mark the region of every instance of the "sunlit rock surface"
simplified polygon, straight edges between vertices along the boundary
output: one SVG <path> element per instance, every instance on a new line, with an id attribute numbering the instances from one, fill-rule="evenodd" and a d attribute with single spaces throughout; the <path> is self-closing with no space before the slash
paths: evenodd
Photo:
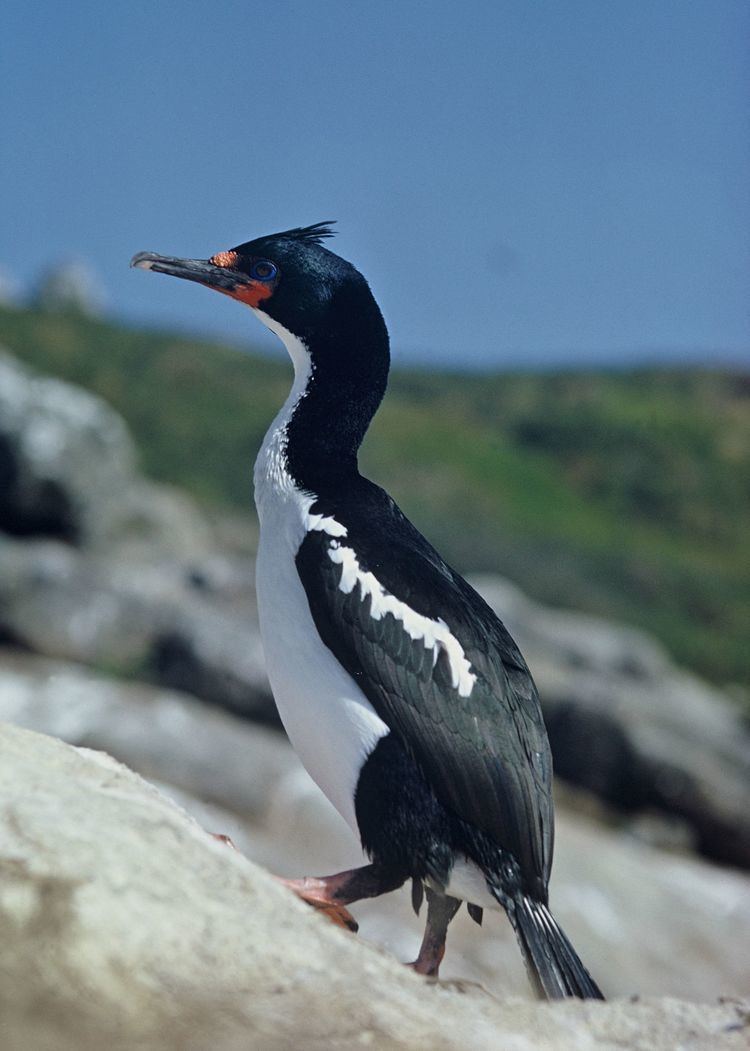
<path id="1" fill-rule="evenodd" d="M 737 1002 L 694 1005 L 673 1000 L 549 1005 L 495 998 L 472 986 L 430 985 L 360 939 L 336 929 L 303 905 L 237 852 L 215 840 L 159 793 L 105 755 L 73 749 L 55 740 L 5 725 L 0 730 L 0 868 L 0 1015 L 5 1046 L 28 1049 L 147 1048 L 181 1049 L 304 1048 L 311 1051 L 359 1047 L 419 1049 L 511 1048 L 515 1051 L 612 1048 L 738 1048 L 746 1046 L 748 1005 Z"/>
<path id="2" fill-rule="evenodd" d="M 19 655 L 0 663 L 0 719 L 63 737 L 69 742 L 104 749 L 161 785 L 212 831 L 230 835 L 240 850 L 280 875 L 321 874 L 361 863 L 363 857 L 351 833 L 303 770 L 280 734 L 225 714 L 180 693 L 104 679 L 72 665 Z M 643 842 L 638 828 L 610 826 L 571 811 L 564 797 L 559 802 L 555 862 L 551 887 L 552 908 L 601 985 L 610 996 L 671 995 L 698 1000 L 743 993 L 750 971 L 750 877 L 706 864 L 683 853 L 661 851 Z M 479 981 L 496 995 L 531 996 L 515 940 L 503 915 L 487 914 L 480 930 L 463 910 L 451 926 L 444 976 Z M 400 961 L 415 957 L 424 920 L 414 917 L 407 889 L 354 907 L 364 940 L 382 945 Z"/>
<path id="3" fill-rule="evenodd" d="M 414 917 L 406 890 L 353 908 L 362 925 L 358 940 L 328 929 L 229 847 L 221 847 L 135 777 L 112 763 L 9 728 L 0 736 L 0 1043 L 11 1048 L 165 1047 L 193 1049 L 401 1047 L 649 1048 L 746 1046 L 745 1015 L 735 1004 L 705 1006 L 717 997 L 746 994 L 750 962 L 750 882 L 744 874 L 696 860 L 689 850 L 750 868 L 749 733 L 723 694 L 676 668 L 655 641 L 628 627 L 538 606 L 505 580 L 486 577 L 476 583 L 515 635 L 540 686 L 558 771 L 587 794 L 560 793 L 551 904 L 586 962 L 610 997 L 679 997 L 701 1003 L 649 1002 L 541 1007 L 534 1005 L 514 940 L 503 915 L 486 916 L 481 930 L 462 912 L 452 926 L 443 977 L 479 982 L 494 995 L 427 987 L 397 963 L 415 956 L 423 922 Z M 283 874 L 325 873 L 361 862 L 358 844 L 304 772 L 281 734 L 261 724 L 276 720 L 264 668 L 254 595 L 253 529 L 244 521 L 207 519 L 187 497 L 141 478 L 125 423 L 104 402 L 70 385 L 35 375 L 6 354 L 0 359 L 0 718 L 110 753 L 158 784 L 212 831 L 229 834 L 246 857 Z"/>

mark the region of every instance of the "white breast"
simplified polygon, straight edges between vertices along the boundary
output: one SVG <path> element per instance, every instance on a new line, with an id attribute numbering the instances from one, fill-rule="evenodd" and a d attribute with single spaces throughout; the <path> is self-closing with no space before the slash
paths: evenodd
<path id="1" fill-rule="evenodd" d="M 353 799 L 362 763 L 388 729 L 355 682 L 320 639 L 294 560 L 307 531 L 319 528 L 333 536 L 342 535 L 343 527 L 334 520 L 309 515 L 315 496 L 298 491 L 287 471 L 285 454 L 286 428 L 298 400 L 303 397 L 309 375 L 309 357 L 302 343 L 267 317 L 261 319 L 284 340 L 295 366 L 295 380 L 292 391 L 265 438 L 255 466 L 255 494 L 261 529 L 257 563 L 257 592 L 261 633 L 269 679 L 284 727 L 305 768 L 353 830 L 358 833 Z"/>

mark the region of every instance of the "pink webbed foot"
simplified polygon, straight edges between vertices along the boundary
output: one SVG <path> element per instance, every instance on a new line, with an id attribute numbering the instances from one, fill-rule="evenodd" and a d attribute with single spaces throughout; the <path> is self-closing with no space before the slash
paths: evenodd
<path id="1" fill-rule="evenodd" d="M 358 931 L 358 924 L 347 908 L 341 902 L 337 901 L 325 879 L 310 877 L 298 879 L 286 879 L 275 877 L 280 883 L 291 890 L 302 900 L 320 912 L 336 925 L 355 933 Z"/>
<path id="2" fill-rule="evenodd" d="M 369 864 L 358 869 L 350 870 L 324 877 L 308 877 L 300 879 L 281 879 L 280 881 L 304 901 L 324 914 L 334 923 L 353 932 L 358 931 L 358 925 L 347 909 L 347 905 L 364 898 L 372 898 L 394 890 L 403 884 L 405 877 L 381 870 L 376 864 Z"/>

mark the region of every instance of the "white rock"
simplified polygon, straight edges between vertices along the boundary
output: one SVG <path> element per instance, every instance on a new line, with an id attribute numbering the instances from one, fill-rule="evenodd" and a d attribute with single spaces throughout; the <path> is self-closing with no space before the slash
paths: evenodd
<path id="1" fill-rule="evenodd" d="M 5 1047 L 33 1049 L 144 1048 L 229 1051 L 249 1048 L 318 1051 L 362 1047 L 442 1050 L 457 1048 L 545 1051 L 594 1048 L 709 1049 L 741 1047 L 748 1005 L 692 1005 L 671 1001 L 638 1003 L 537 1005 L 520 1001 L 500 1002 L 478 990 L 431 986 L 358 939 L 330 926 L 239 854 L 217 842 L 153 788 L 104 755 L 76 749 L 21 729 L 4 726 L 0 727 L 0 976 L 0 1013 Z"/>
<path id="2" fill-rule="evenodd" d="M 363 863 L 361 849 L 349 830 L 304 771 L 281 735 L 221 713 L 179 693 L 113 681 L 64 663 L 20 655 L 0 665 L 0 718 L 64 737 L 72 743 L 104 748 L 159 783 L 212 831 L 231 835 L 239 848 L 280 875 L 325 874 Z M 653 849 L 622 829 L 609 829 L 560 805 L 551 891 L 553 909 L 589 967 L 610 996 L 674 995 L 697 1000 L 744 993 L 750 968 L 750 876 L 713 866 L 687 856 Z M 451 926 L 443 976 L 480 982 L 496 995 L 531 996 L 515 940 L 503 915 L 487 914 L 480 930 L 463 910 Z M 381 945 L 401 961 L 415 957 L 425 919 L 414 917 L 406 887 L 395 894 L 353 906 L 363 939 Z"/>
<path id="3" fill-rule="evenodd" d="M 75 664 L 0 650 L 0 720 L 51 734 L 73 744 L 105 750 L 146 776 L 175 785 L 193 795 L 243 815 L 245 819 L 260 820 L 270 808 L 278 781 L 300 765 L 280 733 L 240 721 L 185 694 L 145 684 L 127 683 L 98 675 Z"/>
<path id="4" fill-rule="evenodd" d="M 58 311 L 66 311 L 71 310 L 92 317 L 101 316 L 104 312 L 108 298 L 100 278 L 88 264 L 79 259 L 71 259 L 49 267 L 39 278 L 33 297 L 34 304 L 43 310 Z"/>

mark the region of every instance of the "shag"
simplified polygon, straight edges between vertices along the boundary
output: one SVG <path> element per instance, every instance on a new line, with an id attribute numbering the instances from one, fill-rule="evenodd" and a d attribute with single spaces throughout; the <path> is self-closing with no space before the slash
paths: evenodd
<path id="1" fill-rule="evenodd" d="M 287 881 L 301 897 L 344 925 L 357 929 L 346 905 L 394 890 L 411 879 L 414 908 L 427 899 L 427 923 L 415 970 L 437 977 L 449 924 L 463 901 L 478 923 L 485 909 L 505 909 L 515 932 L 532 982 L 541 996 L 602 998 L 600 991 L 547 907 L 553 846 L 552 762 L 537 691 L 519 648 L 494 612 L 407 519 L 390 496 L 358 471 L 358 450 L 385 392 L 389 368 L 389 338 L 381 312 L 362 274 L 323 244 L 333 233 L 328 222 L 255 239 L 201 261 L 138 253 L 131 265 L 195 281 L 244 303 L 284 343 L 295 368 L 290 395 L 268 431 L 255 464 L 255 497 L 261 526 L 257 565 L 257 598 L 268 674 L 284 727 L 303 764 L 360 840 L 371 863 L 333 876 Z"/>

